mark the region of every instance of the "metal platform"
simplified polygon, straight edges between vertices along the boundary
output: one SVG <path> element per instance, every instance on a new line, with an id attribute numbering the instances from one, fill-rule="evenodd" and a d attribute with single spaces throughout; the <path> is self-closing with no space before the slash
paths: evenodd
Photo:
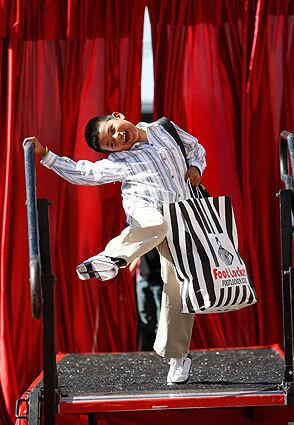
<path id="1" fill-rule="evenodd" d="M 284 361 L 278 346 L 264 347 L 192 351 L 192 372 L 188 383 L 179 385 L 167 385 L 166 378 L 169 365 L 166 360 L 161 358 L 152 352 L 143 352 L 116 354 L 66 354 L 57 356 L 57 365 L 59 381 L 60 395 L 58 413 L 63 414 L 87 414 L 91 413 L 133 411 L 203 408 L 263 406 L 282 406 L 286 404 L 286 395 L 282 383 L 283 379 Z M 29 398 L 30 394 L 39 390 L 44 386 L 41 374 L 22 398 Z"/>

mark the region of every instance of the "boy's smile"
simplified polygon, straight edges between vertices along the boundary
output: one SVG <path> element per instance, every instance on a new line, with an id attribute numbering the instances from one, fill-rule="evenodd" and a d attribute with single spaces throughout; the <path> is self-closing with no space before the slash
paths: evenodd
<path id="1" fill-rule="evenodd" d="M 130 122 L 124 119 L 115 117 L 111 120 L 102 122 L 99 129 L 99 144 L 101 148 L 106 151 L 115 152 L 124 151 L 129 149 L 134 143 L 146 140 L 146 133 L 136 127 Z"/>

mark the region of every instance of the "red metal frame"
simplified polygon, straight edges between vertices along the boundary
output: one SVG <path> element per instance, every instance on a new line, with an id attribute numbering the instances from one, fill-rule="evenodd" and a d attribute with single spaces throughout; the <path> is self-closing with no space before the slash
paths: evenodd
<path id="1" fill-rule="evenodd" d="M 205 408 L 235 407 L 262 406 L 285 406 L 287 401 L 285 392 L 281 390 L 277 390 L 269 393 L 257 393 L 249 394 L 245 392 L 241 394 L 231 392 L 217 393 L 212 394 L 210 393 L 186 394 L 186 395 L 174 393 L 168 396 L 161 394 L 150 397 L 139 394 L 135 397 L 130 396 L 118 397 L 109 397 L 105 396 L 94 399 L 78 397 L 61 397 L 59 408 L 59 414 L 81 414 L 105 412 L 157 410 L 180 409 Z M 267 346 L 241 347 L 233 347 L 230 349 L 251 349 L 270 348 L 274 350 L 283 358 L 283 352 L 278 345 Z M 43 378 L 43 371 L 34 381 L 21 398 L 27 399 L 30 393 L 38 384 Z M 207 351 L 216 350 L 220 351 L 229 350 L 229 348 L 213 348 L 209 349 L 202 349 L 196 351 Z M 20 414 L 26 414 L 26 405 L 24 402 L 20 407 Z M 57 363 L 69 354 L 58 354 L 56 358 Z"/>
<path id="2" fill-rule="evenodd" d="M 22 399 L 28 401 L 30 393 L 40 382 L 43 378 L 43 370 L 35 379 L 30 386 L 23 394 L 21 398 Z M 27 415 L 28 414 L 27 409 L 28 404 L 24 401 L 20 403 L 19 408 L 19 414 L 23 416 Z M 63 359 L 68 354 L 58 354 L 56 357 L 56 361 L 57 363 Z"/>
<path id="3" fill-rule="evenodd" d="M 70 402 L 66 402 L 61 399 L 59 412 L 62 414 L 85 414 L 90 412 L 94 413 L 103 412 L 134 411 L 157 410 L 180 409 L 205 408 L 236 407 L 259 406 L 285 406 L 285 394 L 281 390 L 276 393 L 268 394 L 264 395 L 260 394 L 252 395 L 238 395 L 222 396 L 221 394 L 217 396 L 206 396 L 200 395 L 192 397 L 154 398 L 137 398 L 130 400 L 105 400 L 82 401 L 74 400 Z"/>

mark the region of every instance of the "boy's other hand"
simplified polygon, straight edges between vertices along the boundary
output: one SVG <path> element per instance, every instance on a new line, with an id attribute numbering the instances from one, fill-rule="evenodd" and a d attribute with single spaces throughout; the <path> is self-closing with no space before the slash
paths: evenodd
<path id="1" fill-rule="evenodd" d="M 36 137 L 26 137 L 23 142 L 23 147 L 26 143 L 30 142 L 34 144 L 34 149 L 35 153 L 42 157 L 43 158 L 46 154 L 46 149 L 39 141 Z"/>
<path id="2" fill-rule="evenodd" d="M 185 177 L 186 181 L 189 179 L 190 179 L 191 184 L 194 186 L 198 186 L 201 180 L 201 175 L 200 175 L 198 170 L 197 167 L 191 166 L 188 170 Z"/>

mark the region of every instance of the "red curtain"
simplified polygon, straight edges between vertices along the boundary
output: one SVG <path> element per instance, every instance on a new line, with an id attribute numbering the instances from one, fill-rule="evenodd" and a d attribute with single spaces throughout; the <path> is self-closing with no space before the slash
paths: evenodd
<path id="1" fill-rule="evenodd" d="M 1 295 L 0 302 L 1 338 L 0 342 L 1 370 L 1 416 L 13 422 L 15 401 L 39 372 L 42 366 L 41 324 L 31 317 L 28 274 L 28 252 L 22 140 L 29 135 L 36 135 L 42 143 L 58 154 L 70 156 L 76 159 L 87 158 L 94 161 L 103 156 L 89 150 L 84 141 L 83 132 L 88 119 L 96 115 L 122 110 L 130 121 L 139 122 L 141 112 L 140 91 L 144 2 L 135 0 L 98 2 L 94 1 L 18 1 L 0 2 L 1 111 L 0 117 L 1 203 Z M 68 352 L 135 351 L 137 318 L 132 278 L 124 271 L 108 287 L 100 287 L 93 282 L 82 282 L 77 279 L 74 267 L 82 260 L 102 250 L 105 244 L 125 226 L 125 218 L 121 205 L 120 188 L 118 184 L 96 187 L 79 187 L 68 184 L 48 170 L 37 164 L 37 197 L 47 197 L 53 204 L 50 208 L 51 248 L 53 267 L 56 277 L 56 314 L 57 350 Z"/>
<path id="2" fill-rule="evenodd" d="M 294 1 L 264 1 L 258 0 L 256 7 L 256 20 L 247 77 L 242 88 L 243 103 L 242 114 L 242 144 L 241 148 L 244 204 L 247 221 L 245 231 L 247 235 L 252 273 L 258 289 L 260 301 L 256 306 L 257 314 L 258 343 L 264 343 L 282 340 L 281 326 L 282 326 L 279 218 L 279 206 L 276 194 L 281 186 L 279 174 L 279 148 L 278 139 L 280 131 L 286 129 L 294 133 L 294 120 L 293 107 L 294 103 L 293 90 L 294 77 L 293 68 L 294 42 Z"/>
<path id="3" fill-rule="evenodd" d="M 208 167 L 203 180 L 213 194 L 228 194 L 232 196 L 239 230 L 241 252 L 247 263 L 260 300 L 256 306 L 240 312 L 196 318 L 192 347 L 227 347 L 281 342 L 281 298 L 278 205 L 275 195 L 280 185 L 278 171 L 278 133 L 285 128 L 293 132 L 293 76 L 290 71 L 290 60 L 293 56 L 293 1 L 279 0 L 223 0 L 218 2 L 203 0 L 149 0 L 148 4 L 151 18 L 155 72 L 155 117 L 167 116 L 199 138 L 207 150 Z M 89 116 L 120 110 L 132 121 L 137 122 L 140 116 L 140 81 L 144 1 L 129 0 L 45 1 L 0 0 L 0 138 L 0 224 L 1 228 L 0 279 L 0 362 L 1 366 L 0 421 L 13 422 L 14 401 L 31 382 L 41 368 L 41 324 L 30 317 L 26 220 L 22 142 L 23 138 L 33 134 L 58 154 L 95 160 L 100 157 L 85 148 L 83 130 Z M 135 350 L 136 311 L 132 281 L 127 273 L 122 273 L 109 287 L 100 288 L 93 282 L 82 284 L 75 276 L 74 267 L 79 261 L 100 250 L 124 225 L 124 217 L 120 204 L 120 189 L 117 185 L 89 188 L 73 187 L 42 167 L 38 165 L 38 197 L 47 197 L 53 202 L 50 211 L 52 261 L 56 278 L 56 311 L 57 349 L 66 352 L 126 351 Z M 177 423 L 181 420 L 193 421 L 197 415 L 194 411 L 187 416 L 153 412 L 152 423 Z M 104 415 L 105 423 L 147 423 L 144 414 Z M 215 411 L 202 412 L 201 420 L 214 423 Z M 262 423 L 272 423 L 266 411 L 258 420 Z M 242 423 L 238 411 L 230 410 L 229 415 Z M 279 409 L 276 423 L 282 422 L 282 413 Z M 227 414 L 219 420 L 228 424 Z"/>
<path id="4" fill-rule="evenodd" d="M 241 346 L 282 342 L 281 319 L 281 293 L 279 233 L 279 207 L 275 196 L 280 186 L 278 170 L 278 134 L 283 129 L 294 130 L 293 111 L 293 96 L 290 92 L 291 81 L 293 86 L 293 74 L 290 70 L 290 60 L 294 55 L 293 18 L 293 1 L 243 0 L 214 2 L 185 0 L 186 1 L 150 0 L 149 5 L 153 38 L 155 86 L 155 117 L 168 116 L 196 136 L 206 148 L 208 165 L 203 180 L 213 195 L 227 194 L 232 196 L 239 232 L 240 251 L 247 263 L 259 299 L 258 304 L 243 311 L 222 315 L 212 315 L 196 319 L 193 336 L 193 347 L 220 347 Z"/>

